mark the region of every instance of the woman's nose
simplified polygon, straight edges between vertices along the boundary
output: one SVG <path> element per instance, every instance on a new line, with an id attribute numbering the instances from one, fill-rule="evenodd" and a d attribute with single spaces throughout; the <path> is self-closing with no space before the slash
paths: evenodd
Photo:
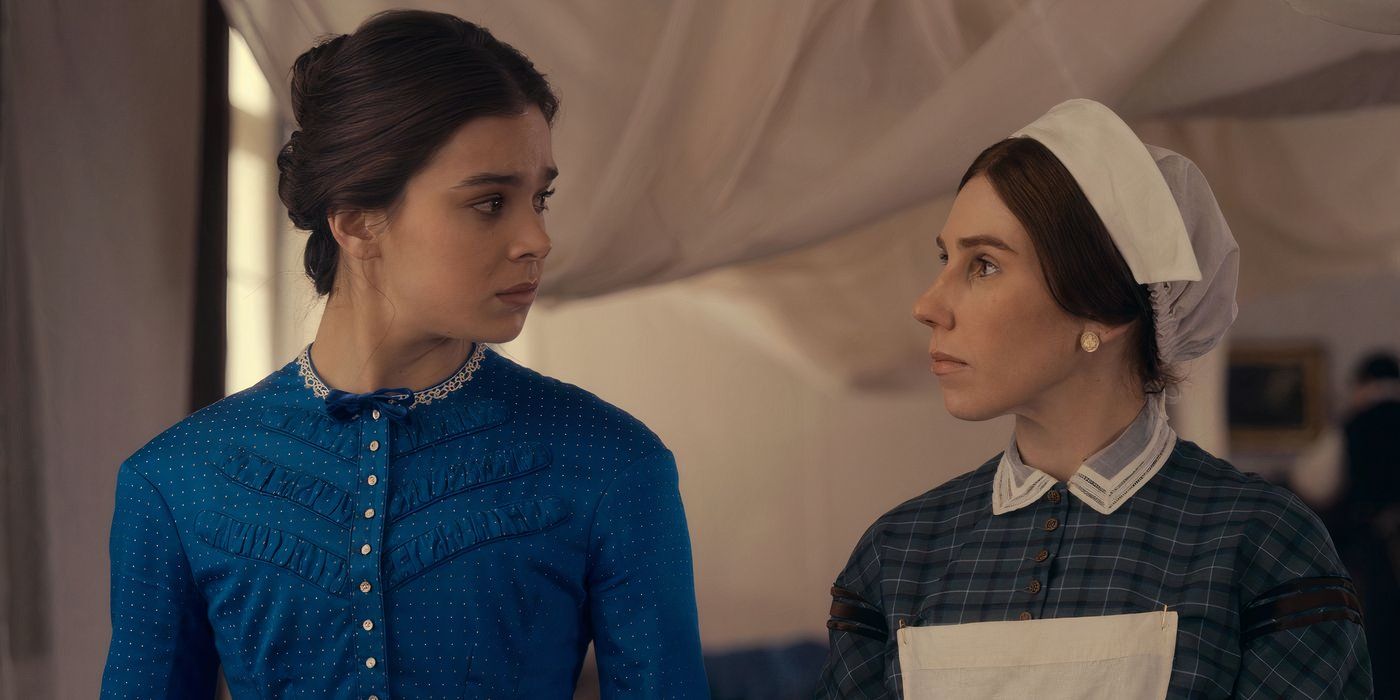
<path id="1" fill-rule="evenodd" d="M 913 310 L 913 315 L 919 322 L 932 328 L 938 326 L 948 329 L 953 326 L 953 316 L 948 306 L 940 283 L 944 275 L 939 275 L 924 293 L 916 300 Z"/>
<path id="2" fill-rule="evenodd" d="M 512 259 L 529 259 L 542 260 L 552 251 L 552 242 L 544 227 L 543 222 L 536 218 L 527 224 L 517 237 L 512 252 Z"/>

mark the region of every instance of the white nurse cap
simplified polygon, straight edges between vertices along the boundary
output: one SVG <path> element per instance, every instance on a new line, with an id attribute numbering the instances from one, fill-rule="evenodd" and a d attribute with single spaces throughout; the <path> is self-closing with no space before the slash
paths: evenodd
<path id="1" fill-rule="evenodd" d="M 1166 366 L 1197 358 L 1215 346 L 1232 323 L 1237 313 L 1238 247 L 1207 182 L 1195 164 L 1180 154 L 1143 144 L 1126 123 L 1105 106 L 1092 100 L 1074 99 L 1060 104 L 1012 137 L 1030 137 L 1047 147 L 1072 175 L 1099 216 L 1138 283 L 1147 285 L 1154 311 L 1159 359 Z"/>

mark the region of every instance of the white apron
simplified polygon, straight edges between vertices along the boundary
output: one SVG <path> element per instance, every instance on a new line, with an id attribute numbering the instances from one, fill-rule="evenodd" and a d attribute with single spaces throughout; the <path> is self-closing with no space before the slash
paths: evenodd
<path id="1" fill-rule="evenodd" d="M 1169 686 L 1177 634 L 1177 612 L 1165 611 L 1092 617 L 900 627 L 897 636 L 904 700 L 1009 698 L 1066 699 L 1164 699 Z"/>

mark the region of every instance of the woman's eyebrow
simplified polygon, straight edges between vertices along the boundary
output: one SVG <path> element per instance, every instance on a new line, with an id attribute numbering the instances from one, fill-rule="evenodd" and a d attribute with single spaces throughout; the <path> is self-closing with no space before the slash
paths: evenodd
<path id="1" fill-rule="evenodd" d="M 968 249 L 980 246 L 985 246 L 1000 249 L 1014 254 L 1016 251 L 1003 241 L 995 236 L 985 235 L 977 235 L 958 239 L 958 247 L 961 249 Z M 941 237 L 937 237 L 935 242 L 940 249 L 947 249 Z"/>
<path id="2" fill-rule="evenodd" d="M 453 187 L 456 188 L 471 187 L 485 185 L 495 185 L 518 186 L 523 182 L 524 178 L 518 173 L 500 173 L 484 172 L 466 178 Z M 545 183 L 551 182 L 559 176 L 558 168 L 549 167 L 544 170 Z"/>
<path id="3" fill-rule="evenodd" d="M 459 188 L 486 185 L 501 185 L 518 186 L 522 179 L 519 174 L 511 173 L 493 173 L 487 172 L 477 174 L 464 179 L 453 187 Z"/>

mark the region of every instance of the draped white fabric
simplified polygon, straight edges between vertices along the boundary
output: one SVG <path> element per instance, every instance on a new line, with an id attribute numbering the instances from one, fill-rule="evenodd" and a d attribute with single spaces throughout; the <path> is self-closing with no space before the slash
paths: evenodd
<path id="1" fill-rule="evenodd" d="M 1352 83 L 1368 104 L 1400 101 L 1400 37 L 1347 28 L 1305 16 L 1280 0 L 1188 0 L 1133 2 L 1019 0 L 898 2 L 867 0 L 786 0 L 782 2 L 614 0 L 582 3 L 419 0 L 409 6 L 448 11 L 481 23 L 528 54 L 554 80 L 565 106 L 556 134 L 556 157 L 565 173 L 553 207 L 556 250 L 545 292 L 556 300 L 601 294 L 793 251 L 853 232 L 946 194 L 976 151 L 1068 97 L 1097 98 L 1131 119 L 1165 115 L 1203 117 L 1242 109 L 1232 98 L 1250 94 L 1275 117 L 1337 107 L 1315 84 L 1320 70 L 1332 85 Z M 283 100 L 290 64 L 320 34 L 349 32 L 370 13 L 402 4 L 385 0 L 225 0 L 231 19 L 243 31 Z"/>
<path id="2" fill-rule="evenodd" d="M 1365 29 L 1371 31 L 1400 34 L 1400 6 L 1390 0 L 1288 0 L 1289 4 L 1300 12 L 1343 26 Z"/>
<path id="3" fill-rule="evenodd" d="M 1244 302 L 1336 276 L 1400 272 L 1400 152 L 1400 106 L 1269 120 L 1208 119 L 1152 120 L 1133 124 L 1143 140 L 1190 156 L 1206 176 L 1241 248 L 1240 299 Z M 716 292 L 727 313 L 765 329 L 757 336 L 769 350 L 835 385 L 871 388 L 903 386 L 926 371 L 927 333 L 909 317 L 913 301 L 938 271 L 933 240 L 951 203 L 948 197 L 873 223 L 855 233 L 802 251 L 705 275 L 695 282 Z"/>

